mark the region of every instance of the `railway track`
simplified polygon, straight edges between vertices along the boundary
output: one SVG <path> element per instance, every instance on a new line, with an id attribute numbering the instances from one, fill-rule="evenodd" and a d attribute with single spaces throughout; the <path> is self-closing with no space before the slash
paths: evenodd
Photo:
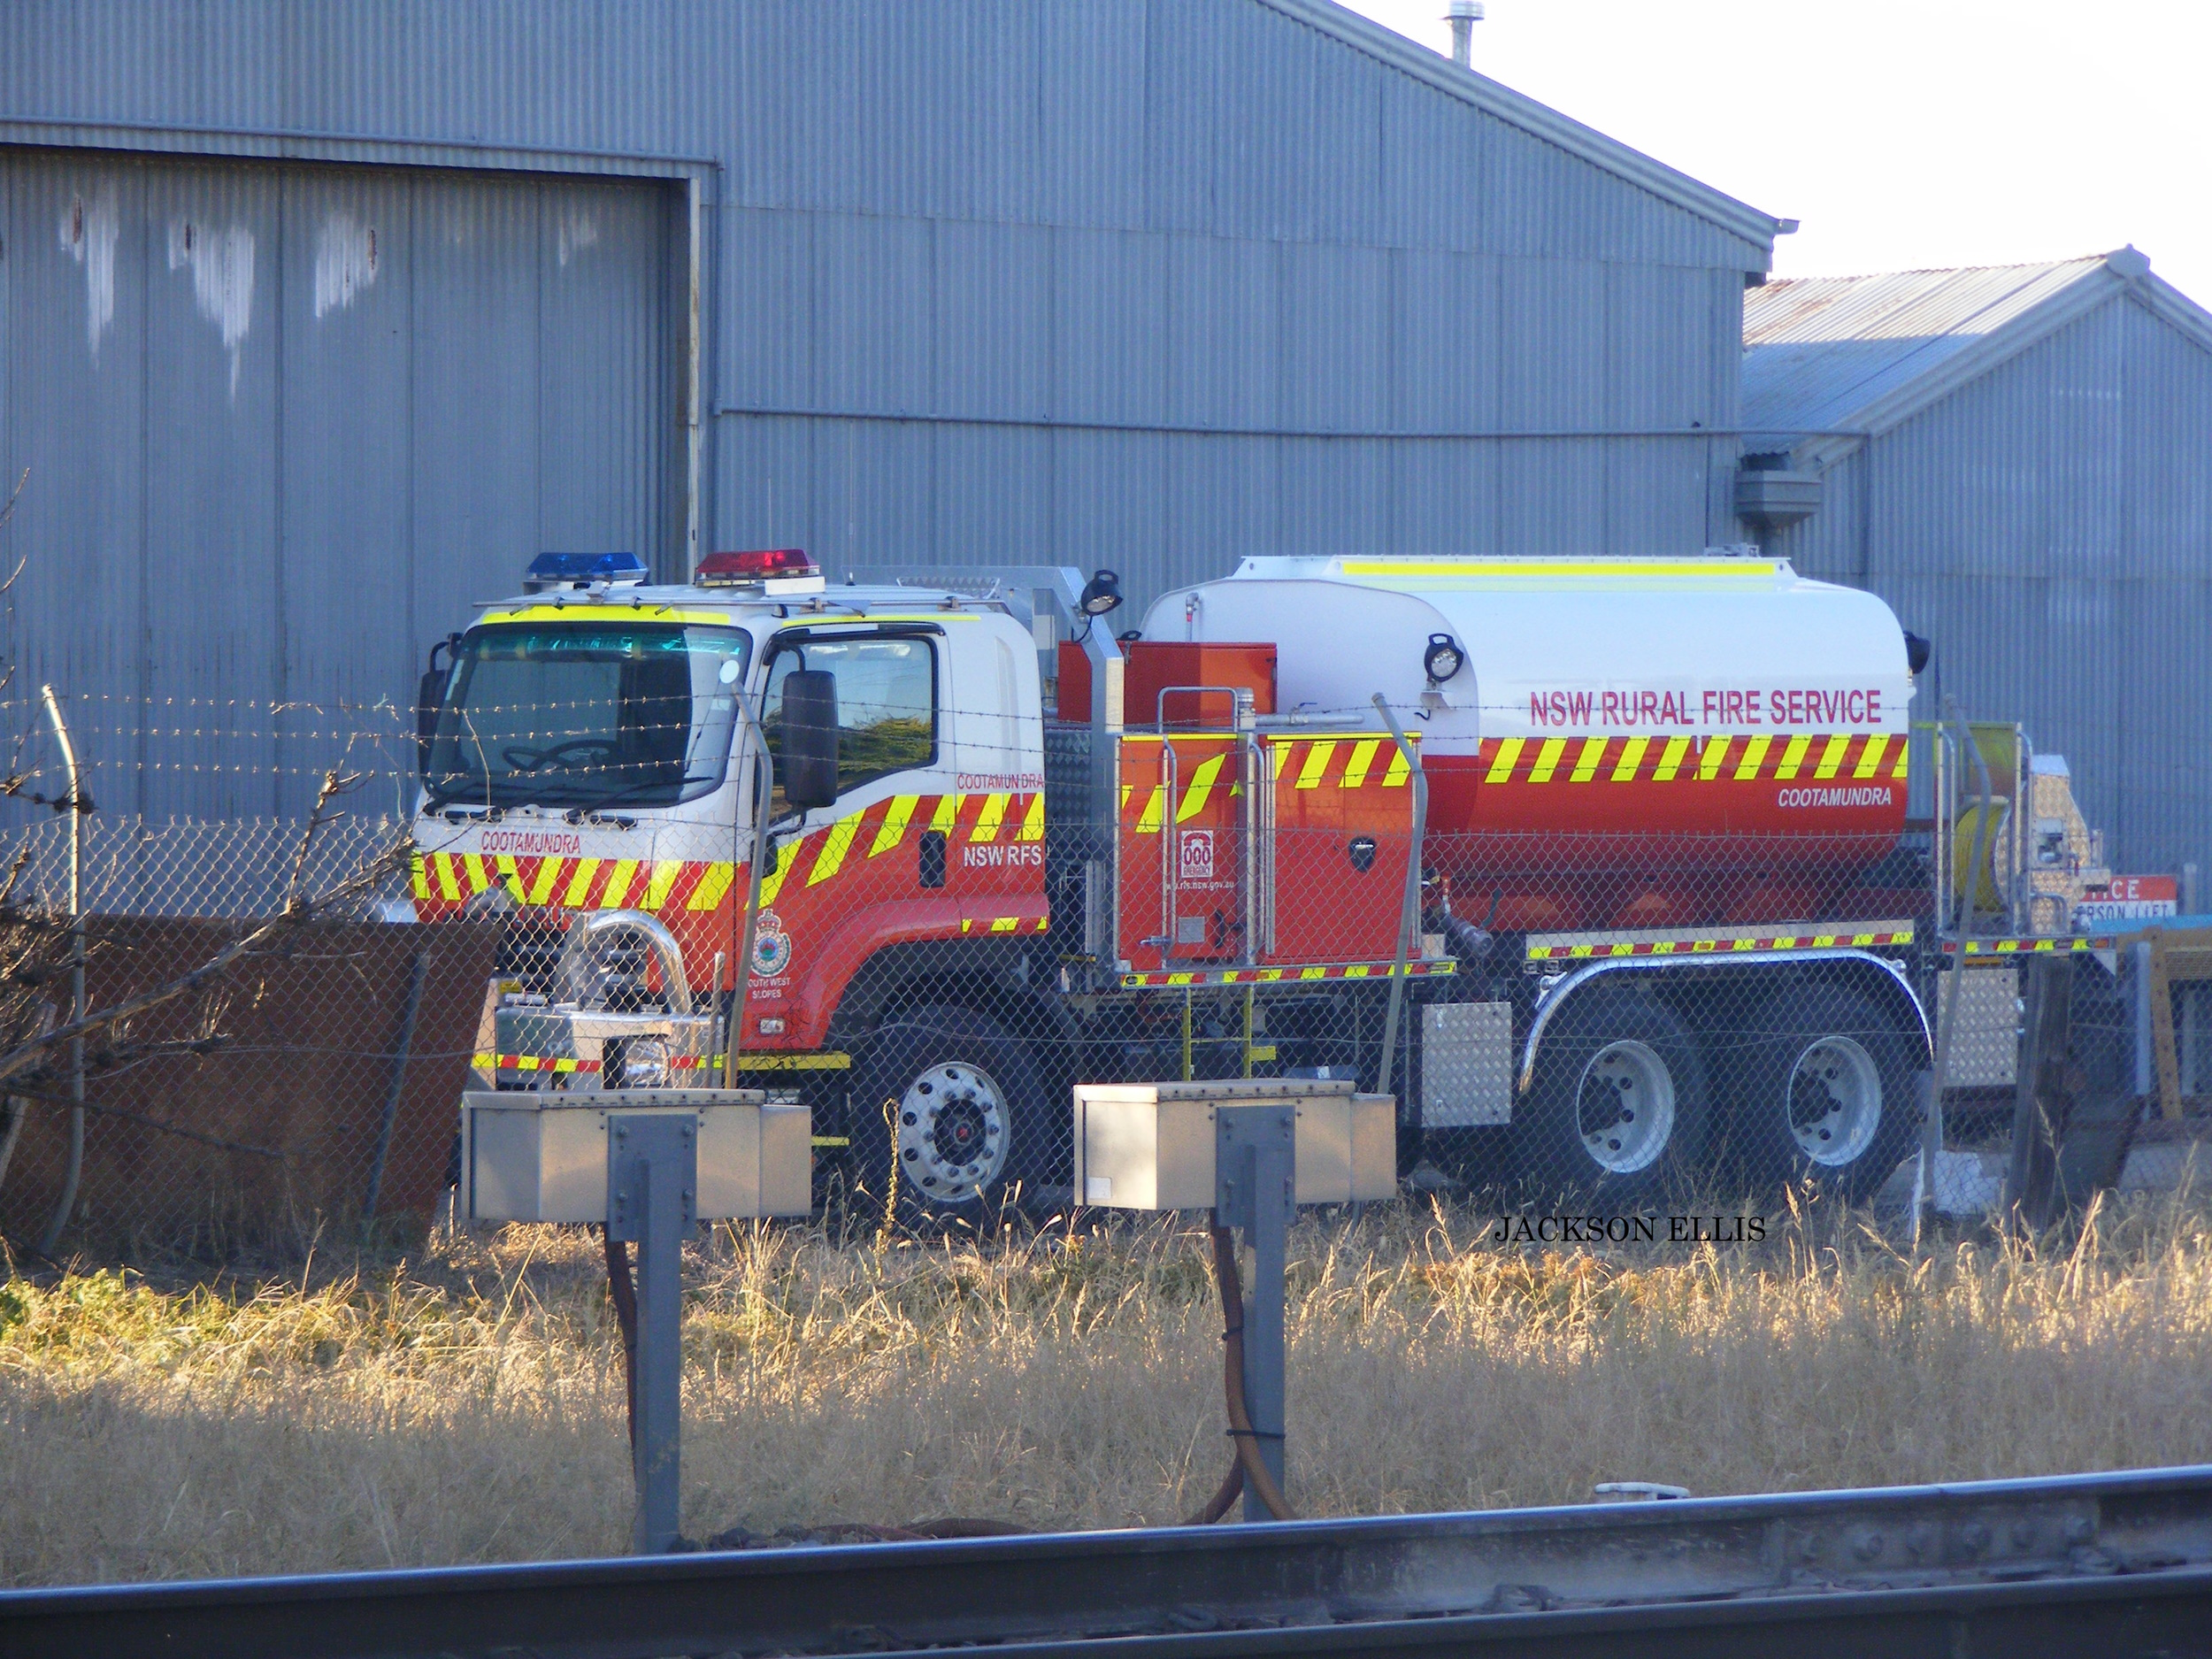
<path id="1" fill-rule="evenodd" d="M 895 1654 L 990 1645 L 996 1659 L 1260 1659 L 1303 1655 L 1426 1659 L 1467 1655 L 2212 1655 L 2212 1465 L 2050 1479 L 1191 1530 L 1155 1530 L 309 1577 L 28 1590 L 0 1594 L 0 1652 L 14 1659 L 162 1655 L 181 1659 L 660 1658 L 666 1655 Z"/>

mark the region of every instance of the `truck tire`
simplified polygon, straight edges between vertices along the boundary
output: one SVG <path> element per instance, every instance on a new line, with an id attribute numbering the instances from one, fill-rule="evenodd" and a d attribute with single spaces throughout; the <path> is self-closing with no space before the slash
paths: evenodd
<path id="1" fill-rule="evenodd" d="M 908 1216 L 978 1217 L 996 1199 L 1008 1177 L 1019 1171 L 1033 1150 L 1021 1144 L 1034 1135 L 1041 1088 L 1035 1064 L 1025 1046 L 990 1018 L 957 1007 L 933 1005 L 910 1009 L 872 1034 L 857 1069 L 851 1100 L 851 1139 L 855 1186 L 882 1202 L 895 1156 L 899 1206 Z"/>
<path id="2" fill-rule="evenodd" d="M 1699 1048 L 1688 1029 L 1669 1008 L 1637 986 L 1601 982 L 1575 995 L 1543 1038 L 1528 1099 L 1512 1130 L 1517 1174 L 1535 1192 L 1613 1210 L 1631 1210 L 1653 1202 L 1694 1176 L 1705 1143 L 1709 1119 L 1707 1073 Z"/>
<path id="3" fill-rule="evenodd" d="M 1839 985 L 1798 985 L 1754 1003 L 1754 1038 L 1736 1049 L 1727 1069 L 1728 1142 L 1740 1172 L 1763 1189 L 1810 1179 L 1843 1202 L 1861 1202 L 1881 1186 L 1913 1146 L 1919 1119 L 1914 1085 L 1916 1042 L 1869 998 Z"/>

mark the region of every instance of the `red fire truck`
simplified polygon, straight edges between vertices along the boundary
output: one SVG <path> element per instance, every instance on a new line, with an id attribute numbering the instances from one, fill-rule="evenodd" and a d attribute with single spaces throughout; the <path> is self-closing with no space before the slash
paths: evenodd
<path id="1" fill-rule="evenodd" d="M 510 949 L 488 997 L 480 1066 L 501 1087 L 605 1087 L 727 1078 L 803 1092 L 829 1163 L 926 1207 L 960 1210 L 1010 1188 L 1068 1199 L 1067 1091 L 1073 1081 L 1274 1074 L 1349 1075 L 1401 1094 L 1402 1156 L 1443 1157 L 1605 1203 L 1637 1204 L 1721 1163 L 1760 1181 L 1811 1174 L 1856 1194 L 1885 1178 L 1910 1147 L 1930 1033 L 1908 968 L 1931 891 L 1922 862 L 1900 850 L 1909 780 L 1909 641 L 1883 603 L 1741 549 L 1671 559 L 1249 558 L 1230 577 L 1167 594 L 1119 638 L 1116 579 L 1047 569 L 853 573 L 833 585 L 803 552 L 713 554 L 684 585 L 651 585 L 629 557 L 551 555 L 433 655 L 419 711 L 423 766 L 412 901 L 419 917 L 503 912 Z"/>

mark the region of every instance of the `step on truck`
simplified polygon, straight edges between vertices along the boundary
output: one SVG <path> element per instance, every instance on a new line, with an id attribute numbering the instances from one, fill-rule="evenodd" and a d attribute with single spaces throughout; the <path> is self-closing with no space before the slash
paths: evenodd
<path id="1" fill-rule="evenodd" d="M 653 585 L 633 557 L 551 555 L 434 652 L 419 693 L 414 914 L 502 916 L 506 943 L 481 1022 L 479 1086 L 576 1089 L 724 1082 L 795 1092 L 812 1105 L 820 1172 L 921 1210 L 962 1213 L 1014 1196 L 1070 1202 L 1069 1091 L 1075 1082 L 1263 1076 L 1344 1077 L 1400 1097 L 1400 1155 L 1603 1209 L 1655 1203 L 1676 1183 L 1816 1179 L 1846 1196 L 1867 1194 L 1913 1148 L 1931 1038 L 1916 985 L 1932 896 L 1927 853 L 1905 845 L 1916 645 L 1876 596 L 1808 580 L 1748 549 L 1652 559 L 1249 557 L 1230 577 L 1168 592 L 1130 629 L 1114 575 L 1042 569 L 822 572 L 801 551 L 711 554 L 682 585 Z"/>

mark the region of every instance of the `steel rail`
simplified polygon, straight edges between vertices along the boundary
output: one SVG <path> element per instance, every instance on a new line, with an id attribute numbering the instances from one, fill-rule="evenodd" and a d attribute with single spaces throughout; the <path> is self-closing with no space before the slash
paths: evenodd
<path id="1" fill-rule="evenodd" d="M 1200 1529 L 1165 1529 L 189 1583 L 81 1586 L 0 1593 L 0 1651 L 15 1659 L 157 1654 L 184 1659 L 407 1659 L 427 1655 L 535 1655 L 546 1659 L 653 1659 L 670 1655 L 887 1653 L 989 1643 L 999 1659 L 1219 1659 L 1333 1654 L 1434 1659 L 1461 1649 L 1619 1655 L 1626 1633 L 1642 1653 L 1866 1653 L 2212 1652 L 2212 1465 L 2031 1480 Z"/>

